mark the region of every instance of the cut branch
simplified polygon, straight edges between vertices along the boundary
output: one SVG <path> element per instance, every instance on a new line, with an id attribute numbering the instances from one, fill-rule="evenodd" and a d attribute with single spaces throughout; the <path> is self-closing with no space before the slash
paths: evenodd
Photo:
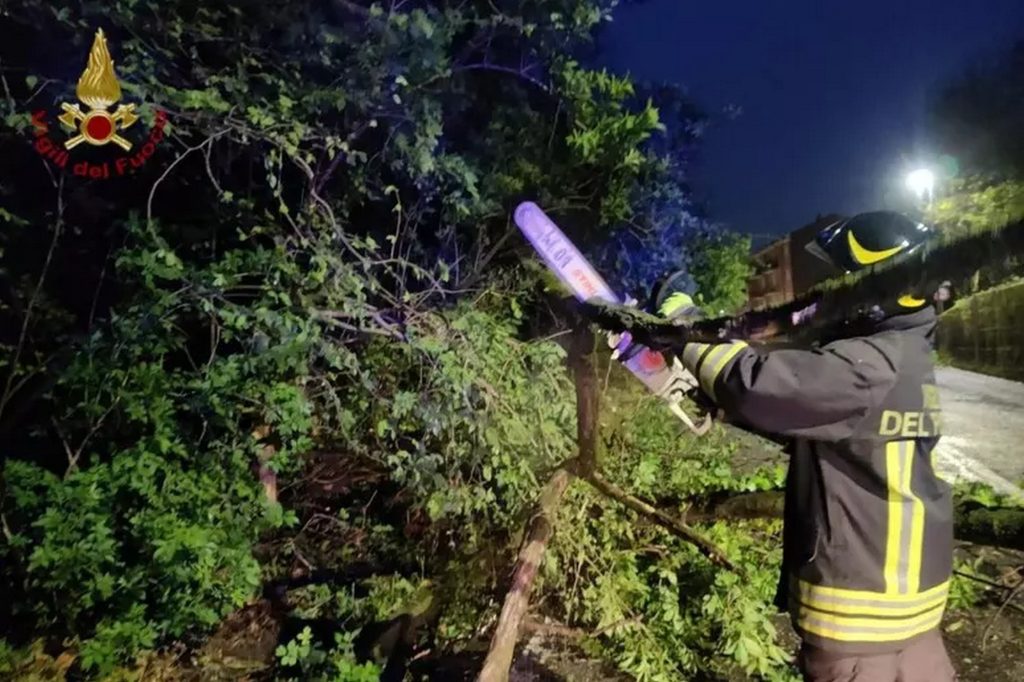
<path id="1" fill-rule="evenodd" d="M 1006 608 L 1011 602 L 1024 588 L 1024 581 L 1021 581 L 1018 585 L 1011 590 L 1005 597 L 996 611 L 989 620 L 982 634 L 982 651 L 984 652 L 987 646 L 991 629 Z"/>
<path id="2" fill-rule="evenodd" d="M 636 497 L 630 495 L 615 485 L 605 479 L 595 471 L 584 479 L 604 495 L 613 499 L 639 514 L 646 517 L 682 539 L 696 546 L 700 552 L 715 564 L 741 574 L 743 572 L 728 559 L 719 547 L 678 520 Z"/>
<path id="3" fill-rule="evenodd" d="M 954 514 L 955 534 L 958 539 L 978 544 L 1002 547 L 1024 551 L 1024 508 L 971 508 L 966 505 L 958 505 Z"/>
<path id="4" fill-rule="evenodd" d="M 532 519 L 527 537 L 518 557 L 512 578 L 512 584 L 506 596 L 484 665 L 478 678 L 478 682 L 507 682 L 520 626 L 529 606 L 530 593 L 547 545 L 554 531 L 554 516 L 572 476 L 566 468 L 559 468 L 548 482 L 541 494 L 537 512 Z"/>

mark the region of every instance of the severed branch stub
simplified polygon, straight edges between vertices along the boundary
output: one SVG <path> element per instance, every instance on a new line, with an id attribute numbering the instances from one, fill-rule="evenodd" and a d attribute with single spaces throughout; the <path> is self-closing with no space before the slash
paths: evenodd
<path id="1" fill-rule="evenodd" d="M 596 471 L 598 462 L 598 422 L 600 393 L 593 357 L 595 338 L 588 326 L 582 325 L 573 332 L 569 357 L 569 363 L 573 373 L 577 403 L 577 441 L 578 453 L 574 473 L 581 476 L 586 476 Z"/>

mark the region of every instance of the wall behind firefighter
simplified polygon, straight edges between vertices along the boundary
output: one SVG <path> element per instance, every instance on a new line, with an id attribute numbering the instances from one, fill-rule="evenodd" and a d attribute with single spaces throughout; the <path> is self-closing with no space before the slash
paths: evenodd
<path id="1" fill-rule="evenodd" d="M 950 364 L 1016 380 L 1024 380 L 1024 293 L 1024 220 L 1007 225 L 1000 230 L 989 231 L 942 243 L 895 265 L 827 281 L 796 301 L 775 311 L 780 314 L 798 310 L 816 300 L 826 307 L 843 315 L 850 315 L 862 305 L 891 296 L 893 292 L 922 294 L 933 291 L 943 281 L 951 282 L 955 299 L 939 318 L 938 347 L 941 359 Z"/>

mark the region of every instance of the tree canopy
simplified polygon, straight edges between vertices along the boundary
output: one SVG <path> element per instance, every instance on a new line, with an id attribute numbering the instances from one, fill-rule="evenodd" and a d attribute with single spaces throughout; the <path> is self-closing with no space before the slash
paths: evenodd
<path id="1" fill-rule="evenodd" d="M 951 158 L 952 177 L 944 178 L 938 197 L 928 212 L 928 219 L 941 227 L 949 240 L 980 232 L 991 232 L 1024 219 L 1024 40 L 975 64 L 963 74 L 943 86 L 932 104 L 931 133 L 938 151 Z"/>
<path id="2" fill-rule="evenodd" d="M 932 105 L 932 135 L 938 148 L 954 157 L 958 165 L 975 173 L 1019 177 L 1024 173 L 1024 41 L 1020 41 L 1011 47 L 975 64 L 963 74 L 941 88 Z"/>

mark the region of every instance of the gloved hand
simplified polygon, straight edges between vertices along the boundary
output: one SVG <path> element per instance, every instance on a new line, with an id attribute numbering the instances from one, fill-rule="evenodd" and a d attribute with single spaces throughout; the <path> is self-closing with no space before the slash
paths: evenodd
<path id="1" fill-rule="evenodd" d="M 656 351 L 672 350 L 680 353 L 687 340 L 687 328 L 627 305 L 615 305 L 596 298 L 581 304 L 581 312 L 588 319 L 607 330 L 615 332 L 628 332 L 634 342 Z"/>
<path id="2" fill-rule="evenodd" d="M 607 331 L 608 342 L 608 346 L 613 349 L 617 347 L 625 339 L 630 338 L 627 332 Z M 622 305 L 629 307 L 637 307 L 639 303 L 638 300 L 632 297 L 628 297 Z"/>
<path id="3" fill-rule="evenodd" d="M 629 332 L 607 331 L 607 338 L 608 345 L 612 350 L 612 360 L 618 360 L 624 356 L 628 357 L 632 348 L 639 348 L 633 341 L 631 334 Z M 639 305 L 639 301 L 632 297 L 627 297 L 623 304 L 625 306 L 634 308 Z"/>

